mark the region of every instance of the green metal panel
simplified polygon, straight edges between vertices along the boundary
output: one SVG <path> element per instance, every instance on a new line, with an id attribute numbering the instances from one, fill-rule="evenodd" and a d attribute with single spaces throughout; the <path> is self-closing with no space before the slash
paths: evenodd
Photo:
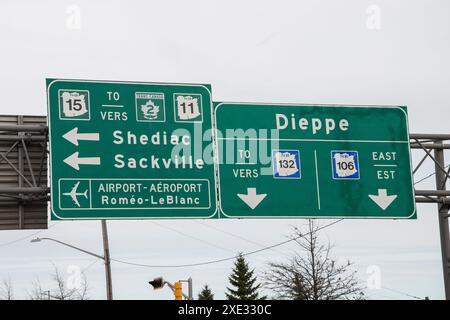
<path id="1" fill-rule="evenodd" d="M 49 79 L 47 83 L 51 176 L 52 219 L 102 219 L 177 218 L 207 218 L 216 216 L 215 168 L 212 159 L 203 156 L 203 150 L 213 143 L 204 138 L 212 129 L 212 114 L 211 87 L 207 85 L 117 82 Z"/>
<path id="2" fill-rule="evenodd" d="M 295 105 L 224 103 L 215 103 L 215 114 L 219 157 L 220 217 L 239 218 L 327 217 L 368 218 L 416 218 L 406 107 L 382 106 Z"/>

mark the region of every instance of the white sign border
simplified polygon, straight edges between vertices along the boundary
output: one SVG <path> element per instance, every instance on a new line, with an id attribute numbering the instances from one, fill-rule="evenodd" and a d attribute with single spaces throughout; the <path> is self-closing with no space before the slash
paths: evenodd
<path id="1" fill-rule="evenodd" d="M 375 216 L 325 216 L 323 215 L 317 216 L 260 216 L 237 215 L 230 216 L 222 209 L 222 202 L 220 178 L 220 166 L 219 164 L 217 170 L 218 189 L 219 201 L 218 206 L 219 210 L 218 217 L 220 219 L 221 214 L 230 219 L 273 219 L 359 219 L 390 220 L 394 219 L 405 220 L 409 219 L 417 213 L 417 209 L 415 199 L 415 194 L 413 174 L 411 169 L 412 201 L 413 199 L 413 212 L 408 216 L 377 217 Z M 387 109 L 398 109 L 402 111 L 405 117 L 406 126 L 408 137 L 407 141 L 401 141 L 401 143 L 407 143 L 410 162 L 409 167 L 412 168 L 412 164 L 411 149 L 409 137 L 409 126 L 408 115 L 402 107 L 398 106 L 363 105 L 349 105 L 327 104 L 305 104 L 283 103 L 271 103 L 249 102 L 215 102 L 217 103 L 214 107 L 214 129 L 216 137 L 218 128 L 217 123 L 217 110 L 220 106 L 227 105 L 238 105 L 244 107 L 251 107 L 268 106 L 277 107 L 281 106 L 302 107 L 351 107 Z M 319 139 L 302 139 L 306 141 L 317 140 Z M 400 142 L 398 141 L 389 141 L 392 142 Z"/>
<path id="2" fill-rule="evenodd" d="M 183 83 L 146 82 L 132 81 L 91 80 L 75 79 L 59 79 L 47 78 L 47 91 L 47 117 L 49 144 L 49 184 L 52 185 L 52 154 L 51 149 L 52 139 L 50 122 L 51 118 L 50 105 L 50 90 L 52 85 L 59 82 L 65 83 L 74 82 L 86 83 L 115 84 L 143 85 L 166 86 L 178 86 L 199 87 L 203 88 L 208 92 L 210 99 L 211 129 L 214 135 L 214 115 L 212 93 L 210 89 L 205 85 L 201 84 Z M 74 221 L 75 220 L 142 220 L 157 220 L 178 219 L 182 220 L 187 219 L 210 219 L 217 215 L 218 218 L 220 213 L 219 206 L 219 201 L 215 201 L 215 211 L 209 216 L 181 216 L 159 217 L 108 217 L 76 218 L 65 218 L 58 216 L 55 212 L 53 207 L 54 201 L 50 200 L 50 206 L 51 214 L 58 218 L 60 220 Z M 214 189 L 214 195 L 217 200 L 218 194 L 218 183 L 217 178 L 218 166 L 216 161 L 213 161 L 214 169 L 214 175 L 213 179 L 215 188 Z M 51 199 L 53 199 L 53 189 L 51 189 Z M 213 144 L 215 138 L 212 136 Z"/>

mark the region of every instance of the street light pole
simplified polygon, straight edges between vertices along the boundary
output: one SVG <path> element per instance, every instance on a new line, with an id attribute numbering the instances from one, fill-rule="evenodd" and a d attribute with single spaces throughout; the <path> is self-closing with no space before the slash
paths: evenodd
<path id="1" fill-rule="evenodd" d="M 31 239 L 31 243 L 40 242 L 44 240 L 52 241 L 79 251 L 103 260 L 105 264 L 106 280 L 106 291 L 108 300 L 113 300 L 112 282 L 110 262 L 109 246 L 108 241 L 106 225 L 106 221 L 102 220 L 102 227 L 104 250 L 104 256 L 99 255 L 97 254 L 83 249 L 61 241 L 56 239 L 46 237 L 40 238 Z"/>
<path id="2" fill-rule="evenodd" d="M 45 237 L 41 237 L 43 238 L 36 238 L 31 240 L 30 242 L 34 243 L 36 242 L 40 242 L 43 240 L 47 240 L 51 241 L 56 242 L 63 245 L 82 252 L 96 257 L 104 260 L 104 257 L 91 252 L 77 247 L 64 242 L 60 241 L 56 239 Z"/>

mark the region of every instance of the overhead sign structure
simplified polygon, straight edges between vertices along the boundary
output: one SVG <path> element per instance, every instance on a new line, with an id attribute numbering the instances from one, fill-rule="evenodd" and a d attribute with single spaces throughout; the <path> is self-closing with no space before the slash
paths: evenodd
<path id="1" fill-rule="evenodd" d="M 47 85 L 51 175 L 51 197 L 52 219 L 220 218 L 284 218 L 289 217 L 412 218 L 416 216 L 406 107 L 380 106 L 292 105 L 230 103 L 216 103 L 213 117 L 210 85 L 202 85 L 61 80 L 48 80 Z"/>
<path id="2" fill-rule="evenodd" d="M 207 218 L 216 216 L 216 194 L 215 171 L 212 153 L 204 157 L 204 152 L 212 142 L 212 113 L 211 90 L 209 85 L 143 83 L 64 80 L 47 80 L 48 116 L 51 168 L 51 206 L 53 219 L 94 219 L 185 218 Z"/>
<path id="3" fill-rule="evenodd" d="M 220 217 L 237 218 L 275 218 L 298 217 L 334 218 L 338 217 L 359 218 L 416 218 L 406 107 L 362 106 L 247 104 L 240 103 L 215 103 L 215 121 L 217 128 L 217 143 L 219 166 Z"/>
<path id="4" fill-rule="evenodd" d="M 46 120 L 46 116 L 16 115 L 0 115 L 0 230 L 43 229 L 48 229 L 48 199 L 47 166 Z"/>

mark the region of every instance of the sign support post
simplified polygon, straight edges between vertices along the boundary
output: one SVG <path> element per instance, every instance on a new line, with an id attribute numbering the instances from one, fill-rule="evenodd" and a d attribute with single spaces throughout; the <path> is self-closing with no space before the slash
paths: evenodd
<path id="1" fill-rule="evenodd" d="M 449 232 L 448 213 L 448 209 L 445 203 L 438 203 L 438 214 L 440 234 L 441 248 L 442 259 L 443 267 L 443 273 L 445 294 L 446 300 L 450 300 L 450 239 Z M 444 149 L 435 149 L 435 157 L 436 161 L 435 165 L 436 175 L 436 186 L 437 190 L 446 191 L 446 182 L 447 178 L 445 173 L 440 167 L 445 167 L 444 154 Z M 442 140 L 438 143 L 442 144 Z"/>
<path id="2" fill-rule="evenodd" d="M 113 300 L 112 278 L 111 272 L 110 253 L 109 248 L 109 244 L 106 220 L 101 220 L 102 230 L 103 243 L 104 251 L 104 260 L 105 268 L 106 282 L 107 300 Z"/>

